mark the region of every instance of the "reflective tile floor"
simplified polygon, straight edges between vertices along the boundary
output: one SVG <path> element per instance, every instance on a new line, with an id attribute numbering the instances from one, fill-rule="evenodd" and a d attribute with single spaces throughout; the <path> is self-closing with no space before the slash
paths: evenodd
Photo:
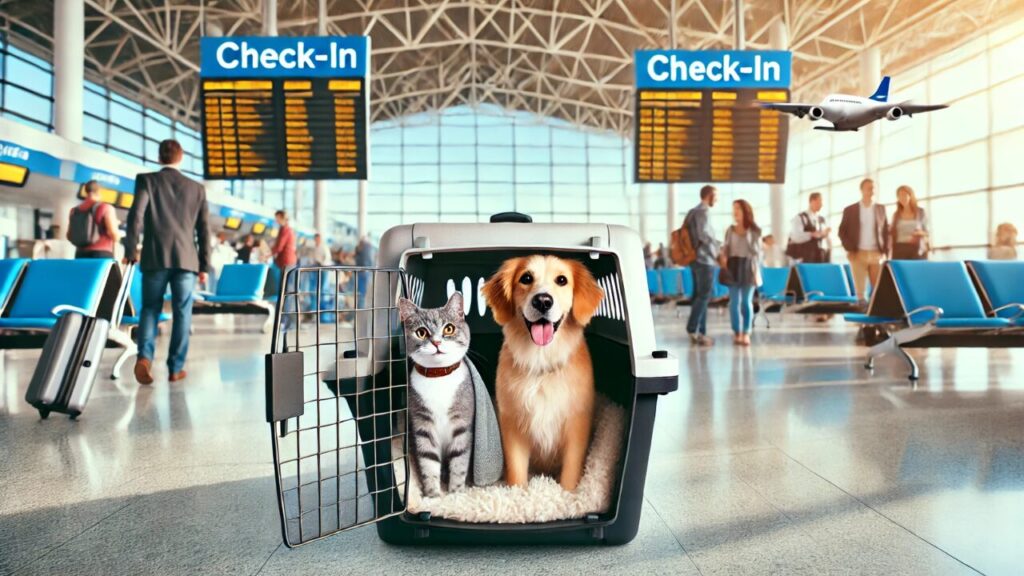
<path id="1" fill-rule="evenodd" d="M 907 385 L 904 366 L 894 358 L 880 360 L 873 376 L 862 368 L 863 349 L 853 346 L 853 333 L 838 321 L 823 326 L 792 317 L 757 332 L 752 349 L 736 349 L 729 343 L 726 315 L 712 315 L 718 345 L 708 350 L 691 349 L 672 310 L 656 311 L 660 344 L 679 354 L 681 389 L 660 401 L 639 536 L 633 543 L 616 548 L 508 547 L 397 548 L 380 542 L 372 528 L 357 529 L 293 550 L 282 547 L 273 484 L 269 430 L 263 419 L 262 355 L 268 345 L 254 321 L 199 318 L 186 382 L 141 388 L 130 381 L 99 381 L 84 416 L 76 423 L 57 415 L 44 422 L 22 400 L 38 352 L 0 352 L 0 574 L 447 574 L 976 574 L 1021 574 L 1024 563 L 1024 351 L 955 350 L 919 352 L 923 377 L 916 389 Z"/>

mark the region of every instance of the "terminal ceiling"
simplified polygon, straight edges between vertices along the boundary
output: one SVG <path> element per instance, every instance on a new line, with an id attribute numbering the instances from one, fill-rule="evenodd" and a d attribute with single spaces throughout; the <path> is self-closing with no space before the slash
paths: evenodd
<path id="1" fill-rule="evenodd" d="M 452 106 L 490 104 L 565 120 L 577 125 L 629 135 L 632 124 L 633 50 L 670 47 L 670 0 L 327 0 L 327 33 L 342 35 L 366 34 L 372 37 L 372 119 L 393 119 Z M 949 45 L 1019 14 L 1024 6 L 1022 0 L 746 0 L 744 24 L 747 49 L 768 49 L 770 27 L 777 17 L 785 22 L 794 56 L 794 97 L 816 99 L 833 90 L 859 91 L 858 55 L 866 46 L 880 46 L 883 70 L 892 73 L 945 51 Z M 264 23 L 262 0 L 86 0 L 86 56 L 88 75 L 194 126 L 198 124 L 198 39 L 216 29 L 227 35 L 261 35 Z M 675 0 L 676 46 L 686 49 L 734 48 L 734 2 L 730 0 Z M 53 0 L 0 0 L 3 29 L 20 46 L 45 52 L 53 50 Z M 278 0 L 278 33 L 282 35 L 315 35 L 318 30 L 318 0 Z"/>

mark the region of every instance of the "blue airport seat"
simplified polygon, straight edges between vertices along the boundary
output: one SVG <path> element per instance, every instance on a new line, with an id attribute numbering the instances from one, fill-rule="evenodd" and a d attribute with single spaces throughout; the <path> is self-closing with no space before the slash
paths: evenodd
<path id="1" fill-rule="evenodd" d="M 658 271 L 660 276 L 662 291 L 662 295 L 669 298 L 678 298 L 684 296 L 685 292 L 683 288 L 682 272 L 686 269 L 674 267 L 670 268 L 663 268 Z"/>
<path id="2" fill-rule="evenodd" d="M 142 305 L 143 305 L 143 273 L 137 265 L 134 270 L 134 276 L 131 284 L 129 297 L 133 306 L 135 313 L 134 315 L 125 315 L 122 319 L 122 324 L 128 326 L 137 326 L 139 323 Z M 158 323 L 163 323 L 171 320 L 171 314 L 165 312 L 161 312 L 158 319 Z"/>
<path id="3" fill-rule="evenodd" d="M 937 347 L 1024 347 L 1024 334 L 1008 317 L 995 317 L 987 311 L 982 299 L 985 293 L 979 279 L 986 273 L 976 274 L 980 284 L 977 288 L 964 262 L 939 262 L 919 260 L 894 260 L 886 263 L 867 314 L 847 314 L 844 319 L 856 324 L 881 326 L 893 330 L 887 339 L 872 346 L 869 350 L 866 367 L 873 368 L 875 358 L 890 353 L 900 353 L 910 368 L 909 378 L 916 381 L 919 372 L 917 362 L 903 349 Z"/>
<path id="4" fill-rule="evenodd" d="M 0 260 L 0 315 L 5 310 L 29 260 L 20 258 L 18 259 L 4 259 Z"/>
<path id="5" fill-rule="evenodd" d="M 971 261 L 967 264 L 977 280 L 979 291 L 987 312 L 993 316 L 1010 320 L 1014 326 L 1024 327 L 1024 262 L 1018 261 Z"/>
<path id="6" fill-rule="evenodd" d="M 822 263 L 800 263 L 795 266 L 796 273 L 801 281 L 807 300 L 821 302 L 856 303 L 857 299 L 850 287 L 849 276 L 841 265 Z"/>
<path id="7" fill-rule="evenodd" d="M 848 262 L 843 265 L 843 270 L 846 276 L 848 286 L 850 293 L 856 295 L 856 289 L 851 266 Z"/>
<path id="8" fill-rule="evenodd" d="M 790 303 L 793 299 L 791 295 L 787 294 L 787 284 L 790 271 L 790 267 L 762 267 L 762 285 L 759 290 L 760 298 L 765 301 L 776 303 Z"/>
<path id="9" fill-rule="evenodd" d="M 0 328 L 38 330 L 52 328 L 58 319 L 53 310 L 60 306 L 69 306 L 81 310 L 90 315 L 95 315 L 109 275 L 115 261 L 102 259 L 60 260 L 35 260 L 27 265 L 19 288 L 4 317 L 0 319 Z"/>
<path id="10" fill-rule="evenodd" d="M 217 303 L 251 302 L 263 299 L 263 291 L 268 272 L 268 266 L 264 264 L 227 264 L 223 268 L 217 282 L 215 294 L 201 294 L 202 301 Z"/>
<path id="11" fill-rule="evenodd" d="M 646 272 L 646 276 L 649 292 L 650 295 L 655 296 L 660 295 L 660 290 L 659 275 L 657 270 L 649 269 Z"/>
<path id="12" fill-rule="evenodd" d="M 996 328 L 1008 326 L 1011 322 L 1004 318 L 988 318 L 982 303 L 963 262 L 944 262 L 901 260 L 894 260 L 889 263 L 896 286 L 911 324 L 933 321 L 937 327 L 964 328 Z M 931 306 L 942 310 L 938 313 L 931 310 L 914 312 Z"/>
<path id="13" fill-rule="evenodd" d="M 249 264 L 238 263 L 225 265 L 222 269 L 214 294 L 199 291 L 193 305 L 193 314 L 237 313 L 242 314 L 263 314 L 267 317 L 262 328 L 262 332 L 268 332 L 272 326 L 275 310 L 273 304 L 263 297 L 270 266 L 266 264 Z"/>

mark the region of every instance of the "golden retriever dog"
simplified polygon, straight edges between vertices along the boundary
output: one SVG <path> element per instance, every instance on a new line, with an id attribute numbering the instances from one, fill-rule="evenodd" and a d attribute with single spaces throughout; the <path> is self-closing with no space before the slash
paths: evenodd
<path id="1" fill-rule="evenodd" d="M 507 483 L 513 486 L 526 486 L 530 470 L 557 476 L 562 488 L 573 491 L 581 478 L 591 431 L 594 394 L 593 366 L 583 332 L 604 297 L 603 292 L 582 262 L 550 256 L 533 255 L 510 259 L 484 284 L 483 291 L 494 318 L 503 329 L 504 341 L 500 354 L 496 378 L 496 398 Z"/>

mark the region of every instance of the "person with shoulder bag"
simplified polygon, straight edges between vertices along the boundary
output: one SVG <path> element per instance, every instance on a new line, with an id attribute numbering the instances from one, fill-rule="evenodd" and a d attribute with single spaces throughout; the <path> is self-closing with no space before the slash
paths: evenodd
<path id="1" fill-rule="evenodd" d="M 731 324 L 734 335 L 733 343 L 742 346 L 749 346 L 754 314 L 753 298 L 755 289 L 762 284 L 761 271 L 761 263 L 763 256 L 761 245 L 761 229 L 756 223 L 751 205 L 745 200 L 740 199 L 733 202 L 733 215 L 735 223 L 727 229 L 721 253 L 722 283 L 729 286 L 729 307 Z"/>
<path id="2" fill-rule="evenodd" d="M 897 188 L 897 205 L 890 228 L 891 236 L 891 249 L 890 258 L 896 260 L 910 260 L 927 259 L 928 245 L 928 232 L 924 209 L 919 207 L 915 194 L 912 188 L 906 185 L 902 185 Z"/>
<path id="3" fill-rule="evenodd" d="M 821 263 L 830 261 L 829 238 L 831 230 L 824 216 L 820 213 L 822 208 L 822 196 L 820 192 L 812 192 L 809 197 L 809 209 L 799 214 L 792 220 L 790 236 L 786 251 L 786 255 L 796 261 L 806 263 Z"/>

